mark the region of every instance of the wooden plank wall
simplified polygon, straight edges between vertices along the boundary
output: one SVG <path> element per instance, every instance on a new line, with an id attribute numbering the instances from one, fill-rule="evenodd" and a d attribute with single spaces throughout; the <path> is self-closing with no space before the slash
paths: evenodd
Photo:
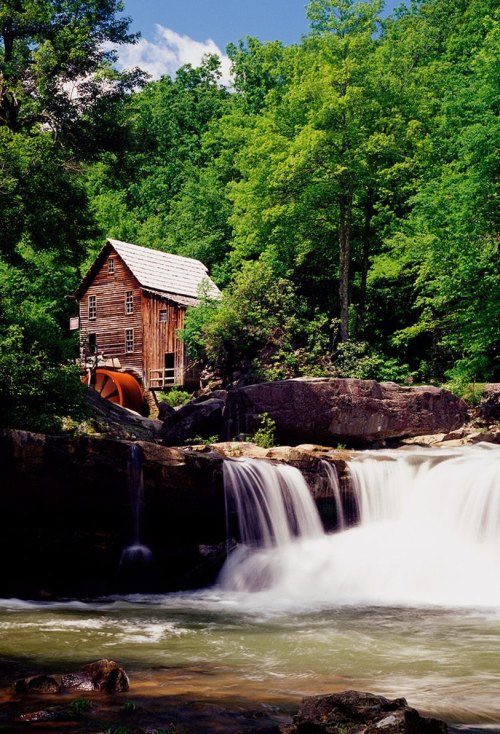
<path id="1" fill-rule="evenodd" d="M 108 255 L 114 259 L 114 273 L 108 273 L 108 257 L 104 262 L 93 281 L 80 301 L 80 337 L 82 347 L 88 343 L 88 333 L 96 333 L 97 353 L 103 353 L 106 358 L 114 357 L 119 359 L 122 369 L 135 368 L 130 370 L 143 376 L 143 328 L 141 316 L 142 299 L 140 286 L 134 277 L 114 250 Z M 125 352 L 125 331 L 130 328 L 134 329 L 134 351 L 130 354 Z M 97 315 L 96 320 L 88 320 L 88 304 L 90 295 L 96 295 Z M 130 289 L 133 293 L 134 312 L 126 315 L 125 302 L 125 295 Z"/>
<path id="2" fill-rule="evenodd" d="M 165 353 L 175 352 L 175 368 L 184 374 L 184 344 L 177 336 L 177 330 L 184 328 L 184 320 L 185 308 L 176 305 L 166 299 L 153 294 L 143 293 L 142 303 L 144 330 L 144 368 L 147 376 L 150 370 L 163 369 Z M 160 322 L 160 310 L 167 310 L 167 322 Z"/>

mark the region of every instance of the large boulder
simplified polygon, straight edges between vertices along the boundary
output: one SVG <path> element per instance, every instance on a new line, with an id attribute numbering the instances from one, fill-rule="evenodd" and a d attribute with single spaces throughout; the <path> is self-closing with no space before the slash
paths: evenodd
<path id="1" fill-rule="evenodd" d="M 129 691 L 129 679 L 125 671 L 114 661 L 107 659 L 101 659 L 85 665 L 82 669 L 82 672 L 90 677 L 93 683 L 94 690 L 104 691 L 110 693 Z"/>
<path id="2" fill-rule="evenodd" d="M 486 421 L 500 421 L 500 383 L 489 383 L 484 386 L 483 393 L 478 408 L 478 412 L 481 418 Z"/>
<path id="3" fill-rule="evenodd" d="M 293 725 L 283 728 L 289 734 L 446 734 L 447 728 L 445 723 L 436 719 L 423 717 L 414 709 L 409 706 L 404 698 L 390 700 L 384 697 L 357 691 L 345 691 L 336 694 L 308 697 L 303 700 L 298 713 L 293 720 Z"/>
<path id="4" fill-rule="evenodd" d="M 330 445 L 340 442 L 362 446 L 392 438 L 450 432 L 463 424 L 467 416 L 467 405 L 448 390 L 431 386 L 413 387 L 400 386 L 394 383 L 380 383 L 370 380 L 331 378 L 297 378 L 243 387 L 229 392 L 224 413 L 226 437 L 230 439 L 241 434 L 252 435 L 260 426 L 262 414 L 267 413 L 276 423 L 276 437 L 279 443 L 319 443 Z"/>

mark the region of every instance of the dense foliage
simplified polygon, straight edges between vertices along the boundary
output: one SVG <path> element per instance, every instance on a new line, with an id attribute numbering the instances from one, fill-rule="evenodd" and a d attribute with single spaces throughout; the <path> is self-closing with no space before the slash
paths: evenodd
<path id="1" fill-rule="evenodd" d="M 381 0 L 311 0 L 307 10 L 311 33 L 299 44 L 289 47 L 248 38 L 227 48 L 233 63 L 233 90 L 222 88 L 217 57 L 207 57 L 199 68 L 183 67 L 173 80 L 167 77 L 146 84 L 137 70 L 120 75 L 113 68 L 113 45 L 132 40 L 118 0 L 5 1 L 0 12 L 0 213 L 2 240 L 0 275 L 0 395 L 6 408 L 2 418 L 13 425 L 28 425 L 30 411 L 42 425 L 53 415 L 71 411 L 78 401 L 77 381 L 68 365 L 75 347 L 65 334 L 65 322 L 73 306 L 67 297 L 107 235 L 203 260 L 225 293 L 220 303 L 203 297 L 199 307 L 189 311 L 184 336 L 191 354 L 228 380 L 247 372 L 260 379 L 327 374 L 383 379 L 468 382 L 500 379 L 498 332 L 500 285 L 498 256 L 500 35 L 496 0 L 411 0 L 388 18 L 381 17 Z"/>
<path id="2" fill-rule="evenodd" d="M 106 42 L 118 43 L 134 41 L 127 31 L 129 20 L 116 14 L 124 8 L 119 0 L 7 0 L 0 4 L 0 226 L 1 235 L 0 275 L 0 423 L 39 430 L 59 430 L 62 416 L 78 413 L 82 394 L 78 370 L 72 364 L 77 354 L 76 341 L 68 336 L 68 316 L 76 308 L 69 298 L 80 277 L 79 268 L 99 233 L 91 210 L 84 176 L 85 164 L 104 152 L 117 137 L 113 117 L 102 110 L 119 109 L 131 88 L 142 80 L 142 71 L 120 74 L 112 70 L 113 53 L 103 50 Z"/>

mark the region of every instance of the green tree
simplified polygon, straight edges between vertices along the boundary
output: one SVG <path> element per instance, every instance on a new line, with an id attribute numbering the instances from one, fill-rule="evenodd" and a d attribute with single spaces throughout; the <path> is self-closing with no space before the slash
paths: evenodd
<path id="1" fill-rule="evenodd" d="M 254 131 L 235 158 L 242 178 L 232 186 L 234 242 L 233 260 L 237 263 L 264 253 L 280 274 L 292 277 L 308 303 L 334 316 L 340 315 L 339 337 L 348 340 L 351 323 L 350 301 L 353 282 L 357 287 L 358 329 L 363 313 L 369 259 L 380 242 L 380 236 L 390 212 L 400 201 L 387 193 L 403 174 L 412 140 L 412 129 L 399 109 L 401 93 L 391 78 L 386 78 L 379 50 L 381 42 L 373 35 L 378 26 L 379 2 L 359 4 L 346 0 L 339 3 L 327 2 L 313 3 L 309 10 L 314 32 L 289 58 L 288 81 L 273 105 L 272 96 L 256 122 Z"/>
<path id="2" fill-rule="evenodd" d="M 332 374 L 325 317 L 317 313 L 313 319 L 304 312 L 292 283 L 284 278 L 277 278 L 271 267 L 263 261 L 248 262 L 236 276 L 220 302 L 203 299 L 199 307 L 187 310 L 184 336 L 190 355 L 200 358 L 225 377 L 245 373 L 251 373 L 265 380 L 281 379 L 304 374 Z"/>
<path id="3" fill-rule="evenodd" d="M 66 151 L 54 141 L 52 134 L 38 129 L 26 134 L 22 132 L 16 133 L 5 127 L 0 127 L 0 156 L 2 171 L 0 183 L 0 220 L 2 224 L 2 252 L 3 256 L 22 265 L 24 261 L 17 251 L 19 245 L 31 246 L 38 251 L 57 252 L 60 263 L 71 262 L 75 268 L 81 258 L 85 241 L 95 231 L 87 207 L 87 198 L 81 175 L 81 168 L 75 161 L 70 162 Z"/>
<path id="4" fill-rule="evenodd" d="M 121 0 L 5 0 L 0 7 L 0 126 L 5 126 L 13 131 L 30 130 L 37 124 L 42 124 L 59 135 L 78 134 L 82 116 L 102 97 L 113 98 L 117 91 L 137 82 L 138 75 L 117 74 L 110 64 L 117 58 L 114 50 L 108 50 L 108 45 L 135 42 L 136 35 L 128 33 L 130 18 L 117 15 L 124 8 Z"/>
<path id="5" fill-rule="evenodd" d="M 389 31 L 394 50 L 412 66 L 412 85 L 419 90 L 415 95 L 415 108 L 425 133 L 416 155 L 421 174 L 415 194 L 410 200 L 411 210 L 388 240 L 391 249 L 375 265 L 374 291 L 381 287 L 384 271 L 405 282 L 410 322 L 396 329 L 392 342 L 401 350 L 405 348 L 424 377 L 442 378 L 447 371 L 452 376 L 460 374 L 469 379 L 491 379 L 499 374 L 497 316 L 500 299 L 500 277 L 498 271 L 498 205 L 500 194 L 498 184 L 500 128 L 498 116 L 499 102 L 498 82 L 499 44 L 498 8 L 495 3 L 432 0 L 404 14 Z"/>
<path id="6" fill-rule="evenodd" d="M 128 143 L 122 150 L 104 156 L 87 171 L 88 189 L 95 215 L 103 235 L 126 239 L 149 246 L 172 249 L 169 237 L 169 216 L 172 203 L 186 182 L 195 180 L 199 171 L 207 161 L 200 140 L 213 120 L 221 116 L 230 102 L 229 93 L 220 84 L 220 62 L 217 56 L 207 56 L 198 69 L 188 65 L 178 70 L 175 79 L 166 76 L 147 85 L 144 90 L 131 97 L 123 112 L 128 132 Z"/>
<path id="7" fill-rule="evenodd" d="M 254 113 L 258 112 L 264 107 L 268 94 L 284 88 L 286 84 L 286 60 L 290 53 L 279 40 L 262 44 L 257 38 L 247 37 L 245 41 L 241 41 L 237 44 L 228 44 L 227 51 L 232 63 L 231 69 L 234 81 L 234 87 L 238 94 L 238 99 L 243 102 L 245 109 Z"/>

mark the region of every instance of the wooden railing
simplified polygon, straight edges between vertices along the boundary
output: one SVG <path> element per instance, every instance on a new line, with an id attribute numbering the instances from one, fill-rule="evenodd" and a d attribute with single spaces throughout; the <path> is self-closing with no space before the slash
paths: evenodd
<path id="1" fill-rule="evenodd" d="M 153 369 L 149 370 L 149 385 L 150 389 L 160 389 L 168 386 L 179 385 L 183 385 L 183 371 L 178 368 L 165 368 L 163 369 Z"/>

